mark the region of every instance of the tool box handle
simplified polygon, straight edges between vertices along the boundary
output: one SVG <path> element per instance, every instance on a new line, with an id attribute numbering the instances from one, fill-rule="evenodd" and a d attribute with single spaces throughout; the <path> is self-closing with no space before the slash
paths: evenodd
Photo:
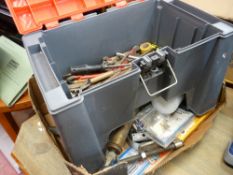
<path id="1" fill-rule="evenodd" d="M 150 92 L 149 88 L 147 87 L 146 83 L 141 75 L 140 76 L 141 81 L 148 95 L 152 97 L 157 95 L 172 87 L 176 85 L 178 81 L 175 73 L 168 59 L 166 59 L 166 60 L 168 67 L 170 70 L 174 79 L 174 82 L 166 87 L 159 90 L 155 92 Z"/>

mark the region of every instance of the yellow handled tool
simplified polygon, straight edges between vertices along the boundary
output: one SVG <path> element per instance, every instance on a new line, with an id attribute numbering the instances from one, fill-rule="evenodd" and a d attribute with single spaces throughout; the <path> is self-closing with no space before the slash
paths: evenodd
<path id="1" fill-rule="evenodd" d="M 183 133 L 180 133 L 177 137 L 179 140 L 184 141 L 186 140 L 188 136 L 190 136 L 191 133 L 197 129 L 199 125 L 211 115 L 214 111 L 215 110 L 212 110 L 208 112 L 202 116 L 198 117 L 195 117 L 191 123 L 181 132 Z"/>
<path id="2" fill-rule="evenodd" d="M 146 42 L 141 44 L 140 45 L 140 50 L 142 55 L 143 53 L 143 55 L 152 51 L 152 50 L 156 50 L 154 49 L 158 48 L 158 46 L 154 44 L 148 43 L 150 42 Z"/>

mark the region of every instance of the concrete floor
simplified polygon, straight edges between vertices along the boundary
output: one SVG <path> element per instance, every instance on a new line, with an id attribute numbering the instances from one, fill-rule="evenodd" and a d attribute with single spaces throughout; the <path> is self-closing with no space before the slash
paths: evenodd
<path id="1" fill-rule="evenodd" d="M 219 113 L 215 120 L 213 127 L 209 130 L 203 140 L 191 149 L 183 153 L 179 156 L 167 164 L 156 171 L 155 175 L 233 175 L 233 168 L 228 167 L 223 161 L 223 154 L 230 140 L 233 139 L 233 89 L 227 88 L 227 103 L 223 110 Z"/>

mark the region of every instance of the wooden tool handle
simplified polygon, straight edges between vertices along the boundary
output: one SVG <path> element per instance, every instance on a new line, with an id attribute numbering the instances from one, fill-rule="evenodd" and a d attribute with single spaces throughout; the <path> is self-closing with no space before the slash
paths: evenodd
<path id="1" fill-rule="evenodd" d="M 115 71 L 109 71 L 104 73 L 103 73 L 98 76 L 94 78 L 90 79 L 91 84 L 93 84 L 98 83 L 98 82 L 110 77 L 113 75 L 114 75 Z"/>
<path id="2" fill-rule="evenodd" d="M 76 80 L 74 81 L 73 82 L 73 83 L 68 85 L 69 88 L 72 89 L 76 89 L 81 87 L 86 84 L 88 84 L 88 80 Z"/>

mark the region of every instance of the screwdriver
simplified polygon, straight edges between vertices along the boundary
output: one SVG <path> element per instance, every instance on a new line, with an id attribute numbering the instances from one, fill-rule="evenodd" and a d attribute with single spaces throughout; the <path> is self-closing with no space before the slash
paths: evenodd
<path id="1" fill-rule="evenodd" d="M 112 70 L 110 71 L 109 71 L 102 73 L 97 76 L 90 79 L 75 80 L 71 83 L 73 84 L 68 85 L 70 89 L 76 89 L 78 88 L 85 89 L 92 85 L 104 80 L 112 76 L 116 73 L 122 70 Z"/>
<path id="2" fill-rule="evenodd" d="M 79 80 L 84 80 L 94 78 L 101 74 L 100 72 L 99 74 L 95 74 L 85 75 L 71 75 L 66 78 L 66 80 L 68 84 L 72 84 L 74 81 Z"/>
<path id="3" fill-rule="evenodd" d="M 109 69 L 118 68 L 122 67 L 131 66 L 131 64 L 127 64 L 113 65 L 90 65 L 84 64 L 86 65 L 83 65 L 75 67 L 71 67 L 70 70 L 71 74 L 74 75 L 84 75 L 94 73 L 101 72 L 105 72 Z"/>

